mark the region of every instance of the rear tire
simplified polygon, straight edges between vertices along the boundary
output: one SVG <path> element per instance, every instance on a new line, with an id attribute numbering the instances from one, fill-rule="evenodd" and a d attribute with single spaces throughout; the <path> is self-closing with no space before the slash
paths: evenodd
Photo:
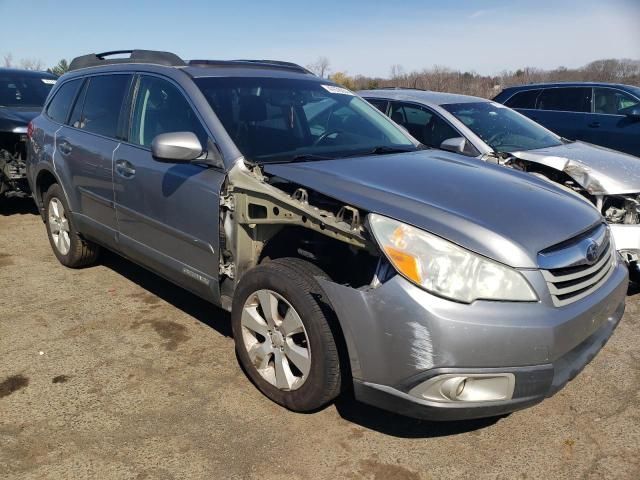
<path id="1" fill-rule="evenodd" d="M 99 247 L 95 244 L 80 237 L 74 224 L 66 198 L 62 189 L 58 184 L 52 184 L 44 195 L 43 201 L 45 210 L 45 223 L 50 244 L 53 251 L 58 260 L 64 265 L 71 268 L 78 268 L 94 264 L 99 256 Z"/>
<path id="2" fill-rule="evenodd" d="M 273 401 L 293 411 L 306 412 L 315 410 L 327 404 L 340 394 L 342 381 L 338 349 L 329 322 L 330 313 L 321 299 L 323 293 L 313 276 L 324 275 L 318 268 L 306 261 L 294 258 L 283 258 L 270 261 L 254 268 L 241 279 L 234 296 L 232 311 L 232 327 L 238 358 L 245 372 L 261 392 Z"/>

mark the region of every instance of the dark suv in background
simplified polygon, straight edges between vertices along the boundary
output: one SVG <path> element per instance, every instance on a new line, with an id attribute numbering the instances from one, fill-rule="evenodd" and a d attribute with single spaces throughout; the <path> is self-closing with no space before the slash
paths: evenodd
<path id="1" fill-rule="evenodd" d="M 552 83 L 523 85 L 506 88 L 493 99 L 520 112 L 565 138 L 584 141 L 634 155 L 640 157 L 640 87 L 618 84 L 581 82 L 579 83 Z"/>
<path id="2" fill-rule="evenodd" d="M 253 383 L 270 399 L 298 412 L 318 409 L 352 385 L 357 399 L 401 413 L 441 420 L 491 416 L 530 406 L 558 391 L 588 363 L 610 337 L 624 312 L 628 278 L 607 225 L 595 208 L 556 185 L 527 174 L 484 163 L 457 154 L 427 149 L 361 97 L 294 64 L 274 61 L 184 61 L 170 53 L 131 50 L 129 58 L 113 59 L 107 53 L 75 58 L 30 129 L 28 177 L 55 256 L 67 267 L 82 267 L 96 261 L 100 246 L 111 249 L 229 311 L 238 358 Z"/>
<path id="3" fill-rule="evenodd" d="M 27 126 L 30 120 L 39 114 L 52 87 L 56 81 L 56 76 L 45 72 L 0 68 L 0 197 L 17 196 L 23 197 L 29 195 L 25 168 L 26 154 Z"/>

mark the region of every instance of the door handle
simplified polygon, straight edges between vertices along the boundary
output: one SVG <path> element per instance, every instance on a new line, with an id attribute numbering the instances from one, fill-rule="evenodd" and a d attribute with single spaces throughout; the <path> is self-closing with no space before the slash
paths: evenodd
<path id="1" fill-rule="evenodd" d="M 116 173 L 120 176 L 124 178 L 132 178 L 135 174 L 135 169 L 131 163 L 125 160 L 118 160 L 115 167 Z"/>
<path id="2" fill-rule="evenodd" d="M 68 155 L 72 152 L 72 147 L 69 142 L 65 141 L 63 141 L 59 143 L 58 148 L 63 155 Z"/>
<path id="3" fill-rule="evenodd" d="M 596 121 L 589 124 L 588 125 L 589 128 L 599 128 L 601 126 L 600 122 L 599 122 Z"/>

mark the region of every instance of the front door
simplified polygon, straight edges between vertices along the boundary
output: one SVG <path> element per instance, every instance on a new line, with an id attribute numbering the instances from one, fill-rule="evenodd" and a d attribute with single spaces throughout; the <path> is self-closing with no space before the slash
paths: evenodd
<path id="1" fill-rule="evenodd" d="M 197 135 L 203 146 L 207 145 L 208 135 L 199 118 L 179 87 L 167 79 L 156 76 L 147 75 L 138 78 L 127 142 L 121 144 L 114 154 L 114 187 L 121 248 L 129 256 L 160 274 L 201 296 L 214 301 L 218 299 L 218 280 L 219 197 L 225 174 L 221 170 L 194 164 L 163 163 L 152 158 L 150 146 L 154 137 L 163 133 L 189 131 Z"/>
<path id="2" fill-rule="evenodd" d="M 640 104 L 640 100 L 627 93 L 617 89 L 602 87 L 594 89 L 594 99 L 593 104 L 594 110 L 587 127 L 593 130 L 593 143 L 640 157 L 640 121 L 625 115 L 622 110 Z"/>

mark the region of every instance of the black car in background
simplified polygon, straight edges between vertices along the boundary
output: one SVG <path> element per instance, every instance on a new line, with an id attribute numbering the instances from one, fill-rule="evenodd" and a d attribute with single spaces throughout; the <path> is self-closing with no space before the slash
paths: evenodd
<path id="1" fill-rule="evenodd" d="M 619 84 L 579 82 L 577 83 L 550 83 L 523 85 L 505 88 L 494 100 L 516 110 L 565 138 L 584 141 L 634 155 L 640 157 L 640 87 Z"/>
<path id="2" fill-rule="evenodd" d="M 45 72 L 0 68 L 0 198 L 8 196 L 27 196 L 29 192 L 25 171 L 27 128 L 30 121 L 40 113 L 49 92 L 56 81 L 56 76 Z"/>

